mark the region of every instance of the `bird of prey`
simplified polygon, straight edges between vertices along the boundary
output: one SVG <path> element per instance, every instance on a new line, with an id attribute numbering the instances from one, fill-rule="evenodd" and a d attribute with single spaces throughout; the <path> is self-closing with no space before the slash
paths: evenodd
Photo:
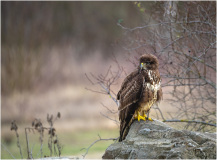
<path id="1" fill-rule="evenodd" d="M 125 139 L 128 133 L 130 126 L 132 123 L 134 119 L 138 119 L 139 122 L 141 118 L 144 121 L 148 120 L 153 121 L 152 119 L 147 116 L 151 107 L 162 99 L 162 95 L 161 80 L 160 75 L 158 69 L 159 64 L 157 59 L 158 58 L 151 54 L 145 54 L 140 57 L 140 62 L 138 68 L 127 76 L 123 82 L 121 86 L 121 88 L 117 95 L 117 100 L 119 100 L 119 106 L 118 111 L 119 109 L 120 131 L 120 136 L 119 141 L 121 141 Z"/>

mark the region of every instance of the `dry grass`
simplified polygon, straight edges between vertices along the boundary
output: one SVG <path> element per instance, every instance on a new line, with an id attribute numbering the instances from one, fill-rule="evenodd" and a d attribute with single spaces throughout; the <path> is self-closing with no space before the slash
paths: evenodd
<path id="1" fill-rule="evenodd" d="M 25 153 L 25 145 L 23 135 L 24 137 L 24 127 L 31 126 L 31 122 L 36 118 L 43 120 L 46 116 L 47 113 L 52 114 L 56 114 L 57 112 L 61 112 L 61 119 L 55 123 L 55 127 L 60 134 L 61 142 L 65 147 L 65 154 L 63 149 L 63 155 L 72 156 L 81 155 L 80 149 L 88 146 L 91 142 L 95 140 L 93 137 L 97 138 L 97 130 L 106 130 L 108 133 L 115 129 L 117 134 L 117 126 L 111 121 L 101 116 L 99 112 L 106 112 L 99 102 L 103 101 L 106 104 L 114 109 L 117 109 L 108 97 L 87 91 L 85 87 L 89 86 L 85 78 L 84 73 L 92 72 L 97 74 L 104 71 L 103 70 L 108 66 L 101 56 L 93 56 L 93 57 L 83 61 L 78 61 L 75 56 L 70 47 L 67 49 L 53 49 L 48 52 L 49 56 L 44 56 L 44 52 L 48 50 L 43 48 L 40 55 L 45 58 L 40 64 L 40 72 L 38 80 L 32 83 L 32 90 L 21 90 L 18 88 L 12 88 L 10 94 L 2 94 L 2 114 L 1 118 L 2 122 L 2 142 L 4 142 L 7 148 L 13 153 L 16 158 L 19 158 L 19 150 L 16 146 L 16 139 L 14 134 L 10 130 L 10 125 L 12 120 L 16 120 L 18 126 L 20 126 L 18 130 L 21 140 L 21 144 Z M 97 150 L 92 153 L 95 154 L 102 154 L 108 144 L 105 146 L 103 143 L 93 150 Z M 16 77 L 25 84 L 24 77 L 27 75 L 21 75 L 21 77 L 15 75 L 11 77 L 16 83 Z M 35 135 L 32 138 L 36 144 L 40 144 L 38 140 L 39 136 Z M 6 152 L 2 148 L 3 158 L 10 158 Z M 12 64 L 10 67 L 12 67 L 15 73 L 17 64 Z M 83 135 L 83 138 L 76 139 L 77 135 Z M 60 55 L 60 53 L 65 54 L 65 56 Z M 6 88 L 8 83 L 4 83 Z M 25 68 L 29 66 L 21 66 Z M 37 151 L 39 147 L 35 147 Z M 24 59 L 23 63 L 27 62 Z M 10 63 L 14 63 L 11 60 Z M 20 85 L 17 82 L 16 85 Z M 8 74 L 7 76 L 12 76 Z"/>
<path id="2" fill-rule="evenodd" d="M 80 149 L 85 148 L 88 146 L 94 141 L 99 138 L 96 136 L 99 134 L 104 138 L 117 137 L 118 135 L 118 129 L 112 128 L 108 129 L 108 128 L 80 129 L 75 130 L 65 129 L 61 129 L 61 126 L 57 126 L 59 127 L 56 127 L 58 136 L 60 142 L 63 147 L 61 157 L 79 157 L 81 158 L 85 151 Z M 105 150 L 113 141 L 108 141 L 104 142 L 99 142 L 92 147 L 89 151 L 89 154 L 85 157 L 88 158 L 101 158 Z M 6 145 L 8 150 L 17 158 L 19 158 L 20 157 L 19 150 L 16 145 L 16 141 L 15 136 L 14 134 L 9 134 L 11 138 L 12 138 L 10 143 L 7 143 L 4 138 L 6 135 L 6 129 L 7 128 L 3 129 L 2 139 L 2 143 Z M 34 147 L 33 148 L 33 154 L 34 158 L 40 158 L 40 151 L 39 134 L 35 133 L 37 134 L 30 133 L 29 136 L 30 144 L 30 148 Z M 25 126 L 20 126 L 20 133 L 21 145 L 24 157 L 25 158 L 27 157 L 25 140 L 24 133 L 22 129 Z M 48 137 L 44 135 L 44 140 L 43 151 L 44 155 L 49 155 L 49 150 L 46 142 L 47 142 Z M 11 159 L 10 155 L 2 148 L 1 151 L 1 158 L 4 159 Z"/>

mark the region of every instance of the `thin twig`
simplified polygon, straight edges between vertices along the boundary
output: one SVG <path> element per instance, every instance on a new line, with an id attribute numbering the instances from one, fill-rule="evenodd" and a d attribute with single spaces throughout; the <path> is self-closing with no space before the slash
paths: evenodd
<path id="1" fill-rule="evenodd" d="M 104 89 L 105 89 L 108 94 L 108 96 L 109 94 L 112 99 L 116 104 L 118 107 L 118 102 L 113 96 L 110 92 L 109 90 L 104 84 L 100 83 L 98 84 Z"/>
<path id="2" fill-rule="evenodd" d="M 13 159 L 15 159 L 15 158 L 11 152 L 7 149 L 5 145 L 1 142 L 1 146 L 8 152 Z"/>
<path id="3" fill-rule="evenodd" d="M 30 128 L 25 128 L 26 141 L 27 147 L 27 159 L 30 159 L 30 154 L 29 143 L 27 129 L 28 129 Z"/>
<path id="4" fill-rule="evenodd" d="M 101 102 L 101 105 L 107 109 L 110 113 L 114 114 L 118 113 L 118 111 L 114 111 L 110 109 Z"/>
<path id="5" fill-rule="evenodd" d="M 42 158 L 43 152 L 42 153 L 43 144 L 41 144 L 40 149 L 40 150 L 37 154 L 37 156 L 38 158 L 39 154 L 41 154 L 41 158 Z"/>
<path id="6" fill-rule="evenodd" d="M 30 154 L 31 158 L 32 160 L 33 158 L 33 149 L 35 144 L 33 144 L 31 150 Z"/>
<path id="7" fill-rule="evenodd" d="M 92 143 L 91 144 L 88 148 L 84 148 L 80 150 L 84 150 L 85 149 L 86 150 L 85 154 L 82 155 L 83 158 L 85 158 L 85 157 L 88 153 L 89 149 L 96 143 L 100 141 L 107 141 L 111 140 L 115 141 L 118 140 L 119 137 L 115 138 L 102 139 L 98 133 L 98 136 L 100 138 Z"/>
<path id="8" fill-rule="evenodd" d="M 117 124 L 119 124 L 119 121 L 116 120 L 109 117 L 105 115 L 101 112 L 100 113 L 101 115 L 108 119 L 113 121 Z"/>
<path id="9" fill-rule="evenodd" d="M 169 120 L 163 120 L 163 122 L 181 122 L 194 123 L 200 123 L 206 125 L 208 125 L 216 127 L 216 124 L 214 124 L 202 121 L 192 120 L 182 120 L 173 119 Z"/>
<path id="10" fill-rule="evenodd" d="M 155 108 L 152 108 L 158 110 L 160 113 L 162 119 L 164 120 L 165 119 L 161 110 L 157 105 Z"/>

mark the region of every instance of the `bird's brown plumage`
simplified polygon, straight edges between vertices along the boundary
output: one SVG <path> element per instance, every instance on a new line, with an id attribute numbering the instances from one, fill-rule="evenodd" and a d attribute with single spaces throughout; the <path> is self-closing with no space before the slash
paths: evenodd
<path id="1" fill-rule="evenodd" d="M 124 140 L 134 119 L 135 116 L 137 116 L 137 111 L 142 114 L 144 114 L 148 113 L 152 105 L 158 102 L 162 99 L 162 90 L 160 86 L 161 79 L 160 76 L 158 69 L 158 61 L 156 57 L 150 54 L 146 54 L 140 57 L 140 63 L 137 69 L 126 77 L 121 86 L 121 88 L 117 95 L 117 99 L 119 100 L 119 108 L 120 132 L 120 136 L 119 141 L 120 141 Z M 143 63 L 144 65 L 146 67 L 143 67 Z"/>

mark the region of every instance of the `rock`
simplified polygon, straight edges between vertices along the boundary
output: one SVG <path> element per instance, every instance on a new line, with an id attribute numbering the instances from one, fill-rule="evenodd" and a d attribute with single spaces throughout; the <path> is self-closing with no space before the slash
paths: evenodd
<path id="1" fill-rule="evenodd" d="M 106 150 L 102 158 L 105 159 L 216 159 L 216 133 L 202 133 L 183 130 L 181 131 L 172 128 L 166 124 L 156 120 L 152 122 L 150 121 L 143 122 L 145 121 L 134 121 L 127 136 L 125 140 L 121 142 L 117 142 L 109 146 Z"/>

